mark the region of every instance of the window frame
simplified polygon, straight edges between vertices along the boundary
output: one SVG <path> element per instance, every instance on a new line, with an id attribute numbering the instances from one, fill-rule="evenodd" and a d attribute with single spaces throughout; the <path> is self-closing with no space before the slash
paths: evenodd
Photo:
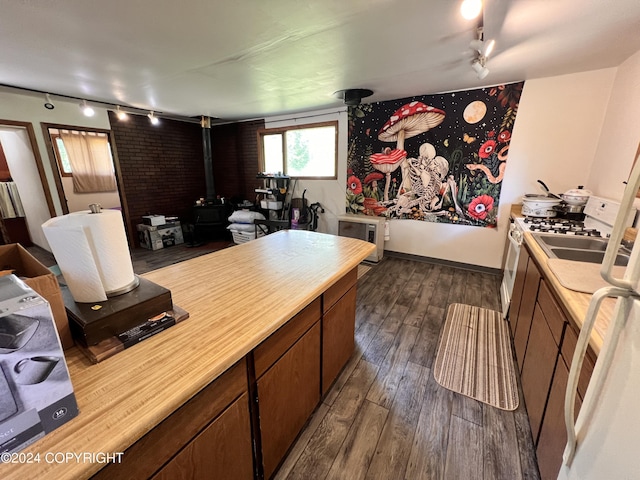
<path id="1" fill-rule="evenodd" d="M 268 135 L 273 135 L 282 134 L 283 169 L 282 174 L 286 175 L 292 178 L 307 180 L 337 180 L 338 176 L 338 149 L 339 131 L 338 133 L 339 124 L 340 123 L 336 120 L 322 122 L 312 123 L 273 128 L 265 128 L 257 130 L 258 152 L 258 165 L 260 173 L 265 171 L 264 137 Z M 326 127 L 331 126 L 335 129 L 334 141 L 335 149 L 333 175 L 319 176 L 296 176 L 287 174 L 287 162 L 286 133 L 289 131 Z M 268 172 L 271 173 L 278 173 L 276 172 Z"/>

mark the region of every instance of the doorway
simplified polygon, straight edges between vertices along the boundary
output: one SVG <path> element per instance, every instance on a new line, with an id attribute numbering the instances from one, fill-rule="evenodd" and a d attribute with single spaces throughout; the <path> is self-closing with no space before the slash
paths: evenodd
<path id="1" fill-rule="evenodd" d="M 2 243 L 33 243 L 48 250 L 48 244 L 44 236 L 41 225 L 55 214 L 55 208 L 48 188 L 48 184 L 39 153 L 32 124 L 27 122 L 21 122 L 6 120 L 0 120 L 0 142 L 6 163 L 7 170 L 4 175 L 4 180 L 10 180 L 4 188 L 14 189 L 20 202 L 22 208 L 19 208 L 15 198 L 12 202 L 13 212 L 8 213 L 10 218 L 2 219 Z"/>

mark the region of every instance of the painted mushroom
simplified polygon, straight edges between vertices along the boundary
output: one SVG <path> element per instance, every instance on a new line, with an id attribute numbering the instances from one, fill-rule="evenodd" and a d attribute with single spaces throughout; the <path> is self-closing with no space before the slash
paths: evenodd
<path id="1" fill-rule="evenodd" d="M 377 153 L 370 156 L 370 159 L 373 167 L 386 175 L 386 179 L 384 193 L 384 200 L 385 202 L 389 201 L 388 194 L 391 181 L 391 173 L 396 170 L 401 163 L 406 157 L 406 151 L 399 149 L 391 150 L 387 148 L 383 153 Z"/>
<path id="2" fill-rule="evenodd" d="M 383 174 L 377 171 L 375 171 L 370 173 L 364 178 L 364 182 L 366 185 L 370 185 L 372 192 L 375 196 L 377 201 L 379 200 L 378 195 L 378 190 L 377 183 L 384 178 Z"/>
<path id="3" fill-rule="evenodd" d="M 410 138 L 427 131 L 441 124 L 446 116 L 444 111 L 417 101 L 413 101 L 400 107 L 382 127 L 378 135 L 378 139 L 385 142 L 389 142 L 396 141 L 396 149 L 400 150 L 404 150 L 404 143 L 405 139 Z M 402 161 L 402 182 L 400 188 L 406 191 L 411 189 L 411 182 L 408 173 L 409 166 L 406 161 Z"/>

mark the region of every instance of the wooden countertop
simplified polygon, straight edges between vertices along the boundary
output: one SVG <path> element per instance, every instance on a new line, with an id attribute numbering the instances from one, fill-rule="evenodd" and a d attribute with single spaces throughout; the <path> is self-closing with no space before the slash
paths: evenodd
<path id="1" fill-rule="evenodd" d="M 550 269 L 547 262 L 548 257 L 533 237 L 530 232 L 525 232 L 524 238 L 528 248 L 540 269 L 547 283 L 560 301 L 564 310 L 568 315 L 570 320 L 576 325 L 579 330 L 582 327 L 585 315 L 592 295 L 571 290 L 562 286 L 555 275 Z M 596 355 L 600 352 L 605 334 L 612 316 L 616 300 L 612 298 L 606 298 L 602 304 L 590 340 L 590 345 Z"/>
<path id="2" fill-rule="evenodd" d="M 312 232 L 289 230 L 269 235 L 247 243 L 196 258 L 148 273 L 144 277 L 171 290 L 173 302 L 188 311 L 190 318 L 151 338 L 96 365 L 91 364 L 76 347 L 65 352 L 80 412 L 79 416 L 21 452 L 41 454 L 41 463 L 23 464 L 0 464 L 0 475 L 4 480 L 32 478 L 79 479 L 88 478 L 102 467 L 99 463 L 70 461 L 59 463 L 44 462 L 45 453 L 117 453 L 125 450 L 254 348 L 319 295 L 368 256 L 376 246 L 359 240 Z"/>

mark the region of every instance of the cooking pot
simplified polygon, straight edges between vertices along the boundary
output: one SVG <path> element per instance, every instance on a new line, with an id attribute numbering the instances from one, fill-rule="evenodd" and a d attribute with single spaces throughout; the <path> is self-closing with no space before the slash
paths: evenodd
<path id="1" fill-rule="evenodd" d="M 557 211 L 552 207 L 560 205 L 560 199 L 538 194 L 524 194 L 522 201 L 522 209 L 521 211 L 523 215 L 531 217 L 554 217 L 557 215 Z"/>
<path id="2" fill-rule="evenodd" d="M 561 195 L 563 201 L 570 205 L 585 205 L 592 193 L 592 192 L 583 188 L 583 186 L 578 186 L 578 188 L 569 190 Z"/>

